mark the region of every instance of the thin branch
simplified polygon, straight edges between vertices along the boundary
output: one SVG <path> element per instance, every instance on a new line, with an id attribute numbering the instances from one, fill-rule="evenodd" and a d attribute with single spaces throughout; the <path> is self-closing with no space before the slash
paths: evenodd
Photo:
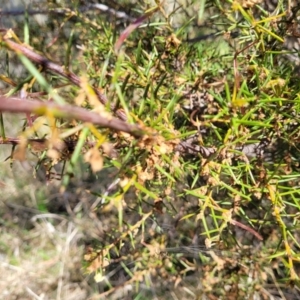
<path id="1" fill-rule="evenodd" d="M 235 226 L 239 227 L 249 232 L 253 235 L 258 239 L 261 241 L 263 241 L 263 237 L 256 231 L 252 228 L 242 223 L 235 220 L 231 220 L 230 223 Z"/>
<path id="2" fill-rule="evenodd" d="M 49 60 L 45 57 L 29 48 L 24 45 L 14 42 L 3 36 L 3 41 L 4 41 L 3 45 L 9 49 L 17 53 L 21 53 L 32 61 L 36 63 L 41 65 L 45 70 L 48 70 L 61 76 L 67 79 L 76 85 L 80 87 L 81 81 L 77 75 L 72 72 L 65 70 L 65 68 Z M 107 97 L 96 87 L 92 87 L 97 96 L 99 100 L 102 104 L 107 105 L 108 101 Z M 126 117 L 121 109 L 115 110 L 115 105 L 110 103 L 110 110 L 115 111 L 115 115 L 122 120 L 126 122 Z"/>
<path id="3" fill-rule="evenodd" d="M 156 12 L 159 10 L 159 7 L 157 7 L 151 11 L 146 13 L 138 18 L 125 29 L 121 34 L 115 44 L 114 48 L 116 53 L 118 53 L 122 45 L 125 40 L 129 36 L 131 32 L 138 28 L 144 21 L 150 17 Z"/>
<path id="4" fill-rule="evenodd" d="M 132 125 L 113 117 L 102 116 L 94 112 L 88 111 L 82 108 L 69 105 L 58 105 L 51 102 L 46 102 L 31 100 L 21 99 L 23 98 L 11 97 L 7 98 L 7 97 L 0 95 L 0 111 L 4 112 L 19 113 L 33 113 L 39 115 L 44 115 L 50 112 L 56 117 L 71 119 L 75 119 L 101 126 L 102 127 L 109 128 L 113 130 L 126 132 L 136 137 L 139 137 L 143 135 L 143 131 L 140 127 L 136 125 Z"/>
<path id="5" fill-rule="evenodd" d="M 45 69 L 57 74 L 67 79 L 76 85 L 80 87 L 81 82 L 80 78 L 72 72 L 66 70 L 61 66 L 49 60 L 45 57 L 29 48 L 22 44 L 19 44 L 10 40 L 7 38 L 3 37 L 4 42 L 6 47 L 13 51 L 17 53 L 22 54 L 28 58 L 32 61 L 40 65 Z M 107 104 L 108 100 L 106 96 L 100 92 L 100 90 L 96 88 L 93 88 L 99 99 L 102 104 Z"/>

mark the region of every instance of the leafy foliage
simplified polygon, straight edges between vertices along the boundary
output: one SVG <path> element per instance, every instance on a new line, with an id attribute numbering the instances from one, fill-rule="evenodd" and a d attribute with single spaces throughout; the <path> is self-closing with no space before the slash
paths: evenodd
<path id="1" fill-rule="evenodd" d="M 286 35 L 295 36 L 299 6 L 280 1 L 271 15 L 268 4 L 257 1 L 198 1 L 193 1 L 187 8 L 175 7 L 170 11 L 157 1 L 155 6 L 136 6 L 136 16 L 125 24 L 99 17 L 92 21 L 78 9 L 62 11 L 59 28 L 69 28 L 68 22 L 74 22 L 64 49 L 53 38 L 48 49 L 38 47 L 35 32 L 32 40 L 12 31 L 3 32 L 1 40 L 5 52 L 19 57 L 25 68 L 22 76 L 5 73 L 1 74 L 8 97 L 20 92 L 24 101 L 37 96 L 44 106 L 27 112 L 26 121 L 19 127 L 24 129 L 19 138 L 7 137 L 3 118 L 1 125 L 2 142 L 18 146 L 13 152 L 13 160 L 24 160 L 29 147 L 37 156 L 36 170 L 44 168 L 48 184 L 52 185 L 53 175 L 61 177 L 61 198 L 78 182 L 102 180 L 103 176 L 109 178 L 108 186 L 85 187 L 85 191 L 93 197 L 86 201 L 86 213 L 93 222 L 95 228 L 86 230 L 84 263 L 86 272 L 92 274 L 101 291 L 100 296 L 161 298 L 175 294 L 183 298 L 211 297 L 225 299 L 266 298 L 272 293 L 289 294 L 288 283 L 299 292 L 299 151 L 299 96 L 298 71 L 294 64 L 295 52 Z M 22 38 L 36 50 L 44 50 L 44 64 L 37 60 L 36 52 L 29 52 L 21 44 Z M 92 113 L 96 113 L 110 124 L 95 122 Z M 194 12 L 198 11 L 201 19 L 182 17 Z M 78 207 L 74 202 L 68 209 L 74 214 Z M 62 63 L 51 64 L 50 55 Z M 73 106 L 81 108 L 74 117 Z M 177 16 L 176 27 L 171 19 Z M 24 28 L 31 27 L 25 21 Z M 121 9 L 116 5 L 113 11 Z M 90 113 L 85 119 L 83 113 Z"/>

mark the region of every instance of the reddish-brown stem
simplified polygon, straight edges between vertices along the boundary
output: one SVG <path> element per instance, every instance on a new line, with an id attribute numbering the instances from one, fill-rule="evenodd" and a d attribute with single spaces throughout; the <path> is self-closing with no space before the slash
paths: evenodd
<path id="1" fill-rule="evenodd" d="M 253 229 L 250 227 L 235 220 L 231 220 L 230 223 L 235 226 L 237 226 L 251 233 L 252 234 L 258 239 L 262 241 L 263 239 L 263 237 Z"/>
<path id="2" fill-rule="evenodd" d="M 46 70 L 48 70 L 54 73 L 58 74 L 63 77 L 66 78 L 79 87 L 81 82 L 79 77 L 75 74 L 72 72 L 66 70 L 61 66 L 49 60 L 45 57 L 29 48 L 24 45 L 14 42 L 6 38 L 4 38 L 4 40 L 6 47 L 17 53 L 21 53 L 32 61 L 40 65 Z M 106 104 L 108 101 L 107 97 L 103 94 L 102 94 L 98 88 L 93 88 L 95 93 L 96 93 L 101 103 Z"/>
<path id="3" fill-rule="evenodd" d="M 0 95 L 0 111 L 4 112 L 21 113 L 33 113 L 39 115 L 44 115 L 47 111 L 52 113 L 54 116 L 61 117 L 69 119 L 74 119 L 79 120 L 115 130 L 129 133 L 134 136 L 139 137 L 143 135 L 143 133 L 140 127 L 136 125 L 129 124 L 116 118 L 109 116 L 102 116 L 99 114 L 94 112 L 88 111 L 82 108 L 69 105 L 58 105 L 51 102 L 45 102 L 33 100 L 26 100 L 21 98 L 13 97 L 8 98 Z"/>

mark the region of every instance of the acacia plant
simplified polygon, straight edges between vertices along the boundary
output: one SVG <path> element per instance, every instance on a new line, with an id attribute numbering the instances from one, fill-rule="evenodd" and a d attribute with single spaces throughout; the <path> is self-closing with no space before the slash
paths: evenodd
<path id="1" fill-rule="evenodd" d="M 171 8 L 156 0 L 154 4 L 137 3 L 126 10 L 122 4 L 101 5 L 101 15 L 92 13 L 98 5 L 61 7 L 51 6 L 46 12 L 26 10 L 22 31 L 10 28 L 1 29 L 0 37 L 2 61 L 0 107 L 1 144 L 11 144 L 10 162 L 26 161 L 31 154 L 36 155 L 32 175 L 43 173 L 45 182 L 50 188 L 58 178 L 61 200 L 75 187 L 79 179 L 96 183 L 93 187 L 82 185 L 80 191 L 90 195 L 87 201 L 80 199 L 80 214 L 76 203 L 68 205 L 67 213 L 80 219 L 84 212 L 93 226 L 83 231 L 85 248 L 82 263 L 85 273 L 93 275 L 101 294 L 94 298 L 116 295 L 164 299 L 168 295 L 178 295 L 182 298 L 204 299 L 265 299 L 272 294 L 299 293 L 299 157 L 298 109 L 300 105 L 297 63 L 297 54 L 287 41 L 296 35 L 299 5 L 279 0 L 274 11 L 263 1 L 192 1 L 187 5 L 175 5 Z M 31 17 L 37 13 L 47 13 L 56 31 L 43 38 L 32 24 Z M 18 136 L 7 134 L 7 112 L 19 115 Z M 18 64 L 22 66 L 19 72 L 11 69 Z M 109 183 L 102 183 L 103 173 Z"/>

